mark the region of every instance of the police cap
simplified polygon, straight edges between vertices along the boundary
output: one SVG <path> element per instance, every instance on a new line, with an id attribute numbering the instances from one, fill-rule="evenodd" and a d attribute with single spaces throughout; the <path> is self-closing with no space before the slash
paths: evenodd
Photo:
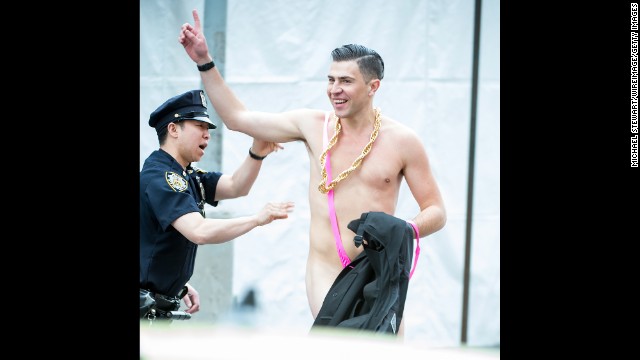
<path id="1" fill-rule="evenodd" d="M 166 101 L 153 112 L 151 114 L 148 122 L 150 126 L 156 128 L 157 131 L 165 127 L 171 122 L 176 122 L 184 120 L 194 120 L 206 122 L 210 129 L 215 129 L 216 125 L 211 121 L 207 112 L 207 101 L 203 90 L 191 90 L 182 94 L 174 96 Z"/>

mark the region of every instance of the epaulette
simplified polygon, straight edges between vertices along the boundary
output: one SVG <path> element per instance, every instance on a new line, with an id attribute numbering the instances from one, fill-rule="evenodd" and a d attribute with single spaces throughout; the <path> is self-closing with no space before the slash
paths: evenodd
<path id="1" fill-rule="evenodd" d="M 191 165 L 191 170 L 188 170 L 190 174 L 193 172 L 195 172 L 201 174 L 207 173 L 208 172 L 195 166 Z"/>

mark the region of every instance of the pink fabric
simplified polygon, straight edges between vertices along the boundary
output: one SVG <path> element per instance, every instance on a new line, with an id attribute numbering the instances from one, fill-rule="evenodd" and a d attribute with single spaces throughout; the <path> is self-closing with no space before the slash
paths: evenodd
<path id="1" fill-rule="evenodd" d="M 351 260 L 347 255 L 342 242 L 337 220 L 337 216 L 335 212 L 334 199 L 334 192 L 332 188 L 328 193 L 328 200 L 329 216 L 336 244 L 336 246 L 343 268 L 350 264 Z M 325 116 L 325 120 L 323 134 L 323 148 L 328 147 L 328 126 L 329 112 L 327 112 Z M 330 153 L 327 151 L 325 166 L 327 174 L 327 180 L 326 185 L 329 185 L 332 179 L 330 163 Z"/>
<path id="2" fill-rule="evenodd" d="M 415 252 L 415 259 L 413 265 L 413 266 L 410 272 L 409 278 L 410 280 L 416 268 L 420 252 L 419 239 L 420 241 L 419 229 L 416 223 L 410 220 L 406 221 L 413 227 L 415 234 L 415 238 L 417 242 L 417 244 Z"/>

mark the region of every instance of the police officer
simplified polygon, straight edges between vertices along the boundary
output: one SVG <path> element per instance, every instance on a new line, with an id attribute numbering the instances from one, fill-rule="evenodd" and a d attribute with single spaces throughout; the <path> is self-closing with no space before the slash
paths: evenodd
<path id="1" fill-rule="evenodd" d="M 219 200 L 235 198 L 247 195 L 258 175 L 263 159 L 272 152 L 282 148 L 280 144 L 254 139 L 245 160 L 231 175 L 201 170 L 190 164 L 201 159 L 210 139 L 209 130 L 217 128 L 208 116 L 206 96 L 202 90 L 191 90 L 169 99 L 152 112 L 148 124 L 156 129 L 160 146 L 145 160 L 140 175 L 140 274 L 141 318 L 170 318 L 175 313 L 192 314 L 199 310 L 200 303 L 197 291 L 187 283 L 193 273 L 198 245 L 224 243 L 248 232 L 256 227 L 271 223 L 274 219 L 286 219 L 293 208 L 293 202 L 273 202 L 267 204 L 255 215 L 226 219 L 205 218 L 204 203 L 217 206 Z M 187 308 L 184 312 L 178 312 L 181 298 Z"/>

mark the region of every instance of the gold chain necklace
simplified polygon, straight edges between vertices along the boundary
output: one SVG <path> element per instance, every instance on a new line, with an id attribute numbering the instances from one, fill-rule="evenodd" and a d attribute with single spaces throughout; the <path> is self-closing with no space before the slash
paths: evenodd
<path id="1" fill-rule="evenodd" d="M 374 142 L 377 137 L 381 123 L 380 117 L 381 113 L 379 108 L 375 108 L 376 113 L 374 123 L 374 128 L 369 141 L 362 151 L 362 153 L 355 159 L 350 168 L 346 169 L 341 173 L 327 185 L 327 173 L 325 165 L 328 152 L 336 143 L 341 129 L 340 120 L 334 113 L 335 125 L 335 133 L 329 142 L 328 146 L 321 155 L 320 160 L 322 171 L 322 179 L 317 189 L 322 193 L 325 194 L 331 190 L 341 181 L 349 176 L 362 162 L 365 156 L 369 153 Z"/>

